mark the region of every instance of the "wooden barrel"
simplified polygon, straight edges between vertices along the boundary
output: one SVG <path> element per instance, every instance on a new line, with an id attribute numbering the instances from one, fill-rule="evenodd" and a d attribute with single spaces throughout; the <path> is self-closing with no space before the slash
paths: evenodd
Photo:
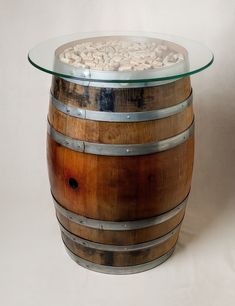
<path id="1" fill-rule="evenodd" d="M 186 203 L 190 189 L 193 166 L 194 146 L 194 129 L 191 86 L 189 76 L 166 84 L 153 86 L 125 88 L 83 86 L 77 83 L 54 76 L 52 83 L 48 122 L 48 143 L 47 147 L 49 176 L 52 193 L 64 243 L 71 257 L 82 266 L 101 272 L 119 274 L 135 273 L 149 269 L 165 261 L 173 252 L 179 233 L 180 226 L 184 216 Z"/>

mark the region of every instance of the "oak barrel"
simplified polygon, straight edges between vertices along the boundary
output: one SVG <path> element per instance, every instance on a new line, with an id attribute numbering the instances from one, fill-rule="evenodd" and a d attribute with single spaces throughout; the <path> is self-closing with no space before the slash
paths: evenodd
<path id="1" fill-rule="evenodd" d="M 165 261 L 172 253 L 176 244 L 184 214 L 191 183 L 194 153 L 194 120 L 192 104 L 192 91 L 189 76 L 166 83 L 140 87 L 119 87 L 85 86 L 73 81 L 53 76 L 48 119 L 48 136 L 47 149 L 49 177 L 58 220 L 60 225 L 63 241 L 71 257 L 82 266 L 101 272 L 119 274 L 135 273 L 149 269 Z"/>

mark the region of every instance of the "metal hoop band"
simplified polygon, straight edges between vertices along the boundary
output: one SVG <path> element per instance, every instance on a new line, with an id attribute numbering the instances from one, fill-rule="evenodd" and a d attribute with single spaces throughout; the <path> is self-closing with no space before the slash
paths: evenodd
<path id="1" fill-rule="evenodd" d="M 121 275 L 139 273 L 144 271 L 149 270 L 161 264 L 167 260 L 173 253 L 175 248 L 175 246 L 166 253 L 163 255 L 152 261 L 142 264 L 132 266 L 120 267 L 116 267 L 97 264 L 86 260 L 76 255 L 68 249 L 69 248 L 65 245 L 66 250 L 68 254 L 75 262 L 81 266 L 90 270 L 91 270 L 102 273 L 111 274 Z"/>
<path id="2" fill-rule="evenodd" d="M 157 81 L 136 82 L 128 82 L 128 79 L 125 83 L 121 82 L 115 82 L 95 81 L 91 81 L 85 78 L 84 80 L 80 79 L 79 79 L 60 77 L 66 81 L 83 86 L 101 88 L 118 88 L 116 89 L 123 88 L 133 88 L 148 87 L 159 86 L 171 83 L 180 79 L 182 78 L 176 78 L 167 80 Z"/>
<path id="3" fill-rule="evenodd" d="M 175 216 L 186 207 L 188 196 L 177 206 L 173 209 L 167 212 L 157 216 L 140 220 L 128 221 L 120 221 L 116 222 L 112 221 L 107 221 L 92 219 L 76 214 L 68 210 L 63 207 L 58 203 L 53 195 L 52 195 L 56 211 L 58 212 L 71 221 L 77 224 L 82 226 L 99 230 L 122 231 L 126 231 L 142 229 L 157 225 L 167 221 Z"/>
<path id="4" fill-rule="evenodd" d="M 176 105 L 169 107 L 151 111 L 139 112 L 108 112 L 88 110 L 79 108 L 72 106 L 67 105 L 62 102 L 58 100 L 51 94 L 51 102 L 54 108 L 55 108 L 61 112 L 73 117 L 81 119 L 85 119 L 89 120 L 111 122 L 138 122 L 147 121 L 165 118 L 176 114 L 182 111 L 186 108 L 192 103 L 193 98 L 192 91 L 187 99 Z"/>
<path id="5" fill-rule="evenodd" d="M 173 229 L 173 230 L 161 237 L 153 240 L 141 243 L 129 245 L 117 245 L 103 244 L 84 239 L 73 234 L 64 228 L 60 222 L 59 223 L 61 231 L 67 238 L 82 246 L 97 250 L 103 251 L 118 252 L 124 252 L 137 251 L 152 247 L 154 247 L 161 244 L 169 239 L 179 231 L 182 221 Z"/>
<path id="6" fill-rule="evenodd" d="M 60 133 L 53 128 L 48 121 L 48 133 L 52 138 L 55 141 L 63 146 L 75 151 L 93 154 L 99 155 L 118 156 L 130 156 L 145 155 L 163 151 L 173 148 L 180 144 L 184 142 L 193 134 L 194 128 L 194 120 L 190 127 L 181 133 L 170 138 L 169 138 L 155 142 L 140 144 L 109 144 L 93 143 L 79 140 L 72 138 Z"/>

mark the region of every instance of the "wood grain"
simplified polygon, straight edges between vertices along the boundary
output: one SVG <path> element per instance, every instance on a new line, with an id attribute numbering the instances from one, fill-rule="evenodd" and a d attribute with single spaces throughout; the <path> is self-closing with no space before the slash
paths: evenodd
<path id="1" fill-rule="evenodd" d="M 192 105 L 189 106 L 181 112 L 173 116 L 170 116 L 166 118 L 155 120 L 140 122 L 127 123 L 107 122 L 79 119 L 65 114 L 56 109 L 50 104 L 48 119 L 51 125 L 59 132 L 73 138 L 85 141 L 102 143 L 113 144 L 131 144 L 151 142 L 169 138 L 182 132 L 189 127 L 193 120 L 193 110 Z"/>
<path id="2" fill-rule="evenodd" d="M 52 84 L 51 91 L 54 97 L 64 103 L 86 109 L 104 111 L 108 111 L 123 112 L 155 110 L 156 109 L 165 108 L 179 103 L 185 100 L 191 94 L 191 85 L 189 77 L 182 78 L 167 84 L 159 86 L 134 88 L 103 88 L 86 86 L 82 86 L 54 76 Z"/>
<path id="3" fill-rule="evenodd" d="M 194 155 L 194 135 L 190 136 L 185 142 L 171 149 L 153 154 L 136 156 L 106 156 L 89 154 L 71 150 L 55 142 L 48 133 L 47 140 L 47 150 L 48 168 L 52 194 L 61 206 L 74 213 L 93 219 L 113 222 L 139 220 L 160 215 L 174 208 L 182 202 L 188 194 L 190 189 L 192 176 Z M 52 95 L 65 104 L 85 109 L 109 112 L 139 112 L 160 109 L 175 105 L 185 100 L 191 94 L 191 85 L 189 76 L 167 84 L 159 86 L 136 88 L 102 88 L 78 85 L 54 76 L 51 89 Z M 193 120 L 193 109 L 191 104 L 180 113 L 161 119 L 142 122 L 132 122 L 121 123 L 86 120 L 72 117 L 57 110 L 50 103 L 48 118 L 54 129 L 67 136 L 84 141 L 106 144 L 142 144 L 169 138 L 178 134 L 189 128 Z M 124 230 L 118 231 L 95 229 L 77 224 L 57 212 L 57 217 L 60 223 L 70 232 L 84 239 L 102 244 L 117 245 L 131 245 L 153 240 L 162 236 L 174 229 L 183 220 L 185 209 L 170 219 L 157 225 L 136 230 Z M 156 246 L 142 249 L 138 251 L 115 252 L 111 251 L 102 251 L 80 245 L 62 234 L 63 241 L 73 253 L 91 262 L 103 265 L 116 266 L 127 266 L 136 265 L 156 259 L 169 251 L 175 244 L 178 238 L 179 230 L 166 241 Z"/>
<path id="4" fill-rule="evenodd" d="M 194 144 L 194 137 L 192 136 L 182 144 L 172 149 L 159 153 L 148 155 L 128 157 L 114 157 L 80 153 L 71 150 L 58 144 L 48 135 L 48 162 L 49 176 L 52 192 L 59 203 L 67 209 L 80 215 L 95 219 L 117 221 L 141 219 L 158 215 L 167 211 L 175 207 L 184 200 L 190 189 L 193 166 Z M 78 182 L 78 187 L 74 189 L 70 187 L 69 182 L 70 177 L 74 179 Z"/>
<path id="5" fill-rule="evenodd" d="M 160 237 L 164 235 L 172 230 L 183 220 L 185 209 L 184 209 L 177 214 L 177 215 L 166 221 L 160 224 L 155 225 L 150 227 L 136 230 L 125 230 L 119 231 L 107 230 L 95 229 L 80 225 L 70 220 L 58 212 L 57 211 L 57 216 L 60 223 L 70 232 L 74 234 L 87 240 L 93 241 L 98 243 L 120 245 L 127 245 L 140 243 L 152 240 Z"/>
<path id="6" fill-rule="evenodd" d="M 127 266 L 136 265 L 151 261 L 163 255 L 173 247 L 176 243 L 179 233 L 179 229 L 177 232 L 164 242 L 158 245 L 140 250 L 130 251 L 113 251 L 115 252 L 109 251 L 104 251 L 91 248 L 81 245 L 75 242 L 62 233 L 62 237 L 65 244 L 73 253 L 82 258 L 97 264 L 113 266 Z"/>

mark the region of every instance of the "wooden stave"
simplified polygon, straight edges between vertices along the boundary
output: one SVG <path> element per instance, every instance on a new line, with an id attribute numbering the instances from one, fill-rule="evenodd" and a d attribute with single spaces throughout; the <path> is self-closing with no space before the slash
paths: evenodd
<path id="1" fill-rule="evenodd" d="M 83 141 L 107 144 L 132 144 L 153 142 L 169 138 L 181 133 L 189 127 L 193 121 L 193 109 L 192 105 L 189 106 L 184 110 L 173 116 L 161 119 L 140 122 L 124 123 L 98 121 L 79 119 L 63 113 L 53 107 L 50 102 L 48 118 L 50 125 L 59 132 L 69 137 Z"/>
<path id="2" fill-rule="evenodd" d="M 175 246 L 179 236 L 180 227 L 179 225 L 177 231 L 166 240 L 156 246 L 146 247 L 139 250 L 127 251 L 110 251 L 91 248 L 77 243 L 71 239 L 66 236 L 62 231 L 61 233 L 62 239 L 66 247 L 74 254 L 88 261 L 101 265 L 107 265 L 115 267 L 125 267 L 139 265 L 156 259 L 160 257 L 166 253 Z M 106 243 L 103 247 L 107 247 Z"/>
<path id="3" fill-rule="evenodd" d="M 90 110 L 122 112 L 129 112 L 134 111 L 138 112 L 161 109 L 175 105 L 186 99 L 191 94 L 191 84 L 190 77 L 181 78 L 173 82 L 158 86 L 134 88 L 104 88 L 89 86 L 83 86 L 55 76 L 53 76 L 51 90 L 52 95 L 57 99 L 62 102 L 69 105 Z"/>
<path id="4" fill-rule="evenodd" d="M 52 126 L 55 125 L 56 130 L 58 130 L 62 133 L 66 131 L 67 132 L 75 129 L 69 129 L 66 127 L 71 126 L 71 120 L 76 120 L 76 122 L 83 122 L 84 125 L 88 122 L 93 124 L 94 123 L 89 120 L 85 120 L 71 117 L 67 115 L 63 114 L 64 116 L 65 122 L 61 127 L 61 120 L 53 120 L 52 106 L 50 104 L 49 115 L 49 120 L 52 121 Z M 188 119 L 185 124 L 179 126 L 177 131 L 174 131 L 174 135 L 179 133 L 183 130 L 188 127 L 188 125 L 192 123 L 193 117 L 193 112 L 192 107 L 190 104 L 183 112 L 183 113 L 187 112 L 188 114 Z M 168 88 L 168 86 L 172 86 L 177 83 L 176 89 L 180 86 L 182 87 L 182 83 L 188 90 L 189 88 L 190 82 L 189 78 L 185 78 L 177 81 L 172 85 L 172 83 L 160 86 L 157 88 Z M 168 120 L 173 120 L 171 126 L 177 125 L 176 124 L 177 120 L 177 118 L 175 122 L 174 119 L 178 116 L 182 116 L 181 112 L 169 118 L 159 119 L 161 120 L 154 120 L 154 122 L 158 122 L 157 123 L 166 121 L 166 126 L 169 124 Z M 65 92 L 67 87 L 72 86 L 73 89 L 77 89 L 81 90 L 81 85 L 69 83 L 68 81 L 62 80 L 58 80 L 61 81 L 63 86 L 62 87 Z M 117 142 L 126 143 L 133 143 L 137 142 L 137 140 L 135 136 L 134 138 L 130 139 L 121 139 Z M 117 139 L 113 138 L 112 139 L 109 135 L 106 139 L 105 143 L 111 143 L 116 142 Z M 78 135 L 70 134 L 68 135 L 76 139 L 77 138 L 83 139 L 86 133 L 85 134 L 84 132 L 82 137 Z M 133 123 L 121 123 L 121 125 L 126 126 L 133 127 L 136 125 Z M 111 124 L 108 122 L 98 122 L 98 124 L 105 126 Z M 97 135 L 95 140 L 99 139 L 99 141 L 103 142 L 100 136 L 102 132 Z M 65 201 L 60 201 L 61 204 L 65 206 L 65 207 L 69 209 L 72 207 L 70 207 L 63 202 Z M 86 217 L 97 218 L 97 216 L 87 214 Z M 166 208 L 168 210 L 172 208 L 178 204 L 179 203 L 174 203 L 174 205 Z M 166 133 L 165 136 L 171 136 L 173 135 L 172 131 L 167 135 Z M 78 211 L 77 212 L 77 213 L 82 214 L 84 214 L 84 212 Z M 187 191 L 183 196 L 185 196 L 188 191 L 190 187 L 189 185 Z M 177 201 L 179 202 L 184 199 L 182 197 Z M 136 134 L 137 136 L 141 129 L 140 128 Z M 130 134 L 131 136 L 131 133 L 123 133 L 123 135 Z M 114 91 L 119 91 L 121 90 L 119 89 L 114 89 Z M 86 140 L 91 140 L 89 137 L 84 139 Z M 53 83 L 58 79 L 54 78 Z M 99 91 L 99 88 L 95 88 L 96 91 Z M 48 141 L 50 144 L 50 136 L 48 136 L 49 140 Z M 107 141 L 107 138 L 111 139 L 111 141 Z M 161 211 L 157 213 L 164 213 L 164 211 Z M 57 194 L 55 192 L 55 196 L 58 198 Z M 149 215 L 146 217 L 150 217 L 153 215 Z M 129 89 L 124 89 L 128 92 Z M 136 124 L 143 124 L 143 122 L 139 123 Z M 154 140 L 152 139 L 144 139 L 147 140 Z M 77 211 L 72 209 L 70 209 L 75 212 Z M 193 156 L 191 156 L 191 161 L 193 158 Z M 157 100 L 161 102 L 161 99 Z M 59 122 L 60 122 L 60 124 L 55 124 Z M 116 123 L 110 123 L 113 125 Z M 58 92 L 57 90 L 53 93 Z M 191 91 L 191 86 L 190 88 L 190 93 Z M 59 115 L 59 113 L 61 112 L 57 111 Z M 179 121 L 182 123 L 181 119 Z M 132 128 L 131 132 L 134 130 Z M 122 89 L 121 89 L 122 92 L 124 90 Z M 150 121 L 151 123 L 152 125 L 152 121 Z M 54 88 L 54 86 L 51 87 Z M 153 88 L 156 89 L 156 87 Z M 58 95 L 57 98 L 59 98 Z M 186 98 L 186 96 L 183 97 Z M 107 127 L 106 130 L 108 130 Z M 47 146 L 50 147 L 50 145 Z M 139 218 L 141 218 L 140 215 Z M 105 217 L 104 220 L 106 220 Z M 102 131 L 104 130 L 103 128 Z M 60 196 L 59 199 L 60 200 Z"/>
<path id="5" fill-rule="evenodd" d="M 80 153 L 68 149 L 58 144 L 48 136 L 48 145 L 47 143 L 49 177 L 51 185 L 52 193 L 62 206 L 71 211 L 89 218 L 103 220 L 120 221 L 141 219 L 155 216 L 170 210 L 175 207 L 184 200 L 190 190 L 193 166 L 194 144 L 194 135 L 182 144 L 170 150 L 154 154 L 130 157 L 111 157 Z M 80 187 L 74 190 L 67 184 L 70 177 L 74 178 L 79 182 Z M 161 176 L 172 181 L 166 186 L 159 186 Z M 117 187 L 118 182 L 125 182 L 125 189 L 121 194 Z M 147 198 L 152 201 L 151 206 L 146 210 L 145 199 Z M 183 155 L 188 164 L 183 164 L 179 162 Z M 84 195 L 92 192 L 93 196 L 88 200 Z M 140 177 L 139 185 L 135 187 L 136 177 Z M 90 173 L 95 173 L 97 176 L 86 177 Z M 108 181 L 108 185 L 101 184 Z M 126 182 L 126 177 L 129 177 L 128 182 Z M 178 171 L 181 175 L 178 179 Z M 150 184 L 146 182 L 147 177 Z M 161 202 L 160 206 L 155 205 Z M 179 168 L 173 166 L 177 164 Z M 148 191 L 144 189 L 148 186 Z M 84 190 L 82 195 L 80 190 Z M 129 209 L 125 206 L 129 204 Z M 140 192 L 142 187 L 143 193 Z M 92 185 L 97 189 L 93 189 Z"/>
<path id="6" fill-rule="evenodd" d="M 142 243 L 148 241 L 158 238 L 169 232 L 182 222 L 185 214 L 186 206 L 186 202 L 185 205 L 174 215 L 170 218 L 159 223 L 153 225 L 140 228 L 136 229 L 125 229 L 121 230 L 94 228 L 81 224 L 70 219 L 64 215 L 55 207 L 56 215 L 59 223 L 67 230 L 75 235 L 84 239 L 93 241 L 99 243 L 103 244 L 126 245 Z"/>
<path id="7" fill-rule="evenodd" d="M 56 214 L 59 221 L 67 230 L 80 237 L 89 240 L 99 243 L 115 244 L 126 245 L 140 243 L 161 237 L 163 235 L 168 232 L 176 226 L 183 220 L 185 212 L 185 209 L 175 217 L 170 220 L 164 224 L 152 226 L 147 228 L 129 231 L 105 231 L 82 227 L 75 223 L 70 221 L 59 213 Z"/>
<path id="8" fill-rule="evenodd" d="M 132 265 L 136 265 L 147 262 L 146 261 L 146 259 L 142 262 L 137 262 L 130 259 L 129 264 Z M 141 111 L 138 106 L 138 109 L 125 109 L 127 108 L 118 109 L 118 111 Z M 178 234 L 173 244 L 167 246 L 165 250 L 166 251 L 167 251 L 172 248 L 173 248 L 178 238 Z M 110 262 L 106 262 L 100 263 L 100 262 L 96 260 L 92 260 L 92 262 L 99 264 L 105 264 L 112 265 L 114 264 Z M 128 261 L 129 260 L 123 259 L 124 262 L 119 262 L 117 266 L 125 266 Z M 156 257 L 156 255 L 154 258 L 152 257 L 147 260 L 152 260 L 155 258 L 161 257 L 164 253 L 164 251 L 162 255 L 162 253 L 156 253 L 160 256 Z M 137 243 L 141 242 L 141 240 L 137 241 L 139 240 L 133 241 L 134 240 L 128 242 L 128 244 L 132 244 L 132 242 Z M 75 101 L 69 101 L 68 103 L 72 105 L 77 105 Z M 121 244 L 123 244 L 123 241 L 125 246 L 125 241 L 121 240 L 119 240 L 120 245 Z M 84 238 L 90 238 L 92 241 L 93 239 L 93 238 L 89 236 L 89 233 L 87 237 L 84 236 Z M 193 114 L 192 108 L 190 111 L 191 115 L 191 119 L 192 118 Z M 88 106 L 88 109 L 94 109 L 96 108 L 92 107 Z M 113 241 L 106 240 L 108 241 L 103 241 L 103 242 L 108 243 Z M 51 137 L 48 137 L 48 142 L 50 143 L 51 140 L 49 138 Z M 156 251 L 156 252 L 160 252 L 160 251 L 159 247 Z M 194 145 L 194 140 L 193 142 L 192 140 L 193 144 L 191 144 L 192 148 Z M 77 139 L 81 138 L 79 137 L 81 136 L 77 135 Z M 113 243 L 116 242 L 114 243 L 119 242 L 115 240 L 114 240 Z M 164 137 L 163 135 L 163 140 L 165 137 L 169 135 L 165 135 Z M 128 139 L 126 143 L 130 143 Z M 57 213 L 57 215 L 61 221 L 60 217 Z M 153 238 L 160 237 L 160 236 L 157 235 L 157 236 Z M 190 139 L 191 140 L 193 139 L 193 135 Z M 191 179 L 190 182 L 189 189 L 191 184 Z M 192 155 L 192 161 L 193 159 L 193 153 Z M 89 260 L 87 259 L 90 259 L 86 257 L 85 259 Z M 98 242 L 102 242 L 101 241 L 98 240 Z M 87 254 L 87 252 L 83 253 L 86 254 Z M 181 222 L 183 218 L 182 218 L 180 222 Z M 79 256 L 79 252 L 77 255 Z M 80 104 L 79 107 L 81 107 L 81 106 Z M 84 107 L 84 105 L 82 106 L 83 107 Z M 70 135 L 73 136 L 75 135 Z M 104 143 L 106 142 L 105 140 Z M 76 230 L 75 233 L 76 235 Z M 149 237 L 152 238 L 154 237 Z"/>
<path id="9" fill-rule="evenodd" d="M 67 248 L 65 244 L 64 244 L 66 252 L 70 257 L 70 258 L 82 267 L 99 273 L 109 274 L 116 275 L 126 275 L 140 273 L 154 268 L 160 265 L 170 258 L 174 252 L 176 245 L 175 245 L 168 251 L 163 255 L 152 261 L 147 262 L 139 265 L 126 266 L 122 267 L 115 267 L 106 265 L 102 265 L 96 264 L 81 258 L 73 253 Z"/>

